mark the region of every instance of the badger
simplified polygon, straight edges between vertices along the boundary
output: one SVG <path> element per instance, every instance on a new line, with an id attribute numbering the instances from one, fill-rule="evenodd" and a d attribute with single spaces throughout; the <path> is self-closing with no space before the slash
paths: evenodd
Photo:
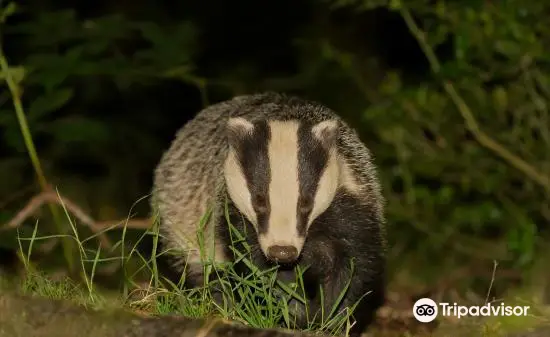
<path id="1" fill-rule="evenodd" d="M 235 257 L 230 248 L 231 235 L 227 219 L 239 232 L 244 233 L 255 265 L 265 269 L 271 266 L 287 267 L 299 265 L 305 267 L 304 281 L 315 290 L 308 292 L 308 309 L 310 314 L 321 309 L 328 313 L 347 285 L 338 310 L 356 305 L 352 335 L 358 335 L 370 325 L 377 310 L 384 302 L 386 250 L 384 202 L 375 166 L 370 152 L 353 129 L 332 110 L 316 102 L 281 93 L 266 92 L 239 96 L 212 105 L 202 110 L 180 129 L 155 170 L 151 203 L 156 215 L 163 247 L 178 253 L 170 257 L 170 268 L 185 274 L 186 285 L 192 287 L 202 286 L 205 278 L 203 264 L 206 259 L 221 264 L 231 262 Z M 296 309 L 298 327 L 306 327 L 303 309 Z M 203 234 L 203 249 L 196 234 L 200 227 Z"/>

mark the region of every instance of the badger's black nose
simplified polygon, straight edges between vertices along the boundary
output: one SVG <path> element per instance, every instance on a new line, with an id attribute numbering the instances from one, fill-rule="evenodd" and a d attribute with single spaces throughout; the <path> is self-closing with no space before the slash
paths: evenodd
<path id="1" fill-rule="evenodd" d="M 298 250 L 293 246 L 282 246 L 276 245 L 268 248 L 267 254 L 270 259 L 276 262 L 287 263 L 293 262 L 297 259 L 298 255 Z"/>

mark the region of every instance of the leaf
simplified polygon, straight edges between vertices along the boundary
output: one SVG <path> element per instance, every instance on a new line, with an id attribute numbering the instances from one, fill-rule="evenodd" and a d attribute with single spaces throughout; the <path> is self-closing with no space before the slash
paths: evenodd
<path id="1" fill-rule="evenodd" d="M 401 9 L 402 5 L 400 0 L 390 0 L 389 2 L 389 6 L 388 6 L 390 10 L 396 11 L 400 9 Z"/>
<path id="2" fill-rule="evenodd" d="M 428 89 L 426 86 L 422 86 L 418 88 L 416 92 L 416 99 L 419 106 L 425 106 L 428 101 Z"/>
<path id="3" fill-rule="evenodd" d="M 95 43 L 99 41 L 100 43 L 107 42 L 114 42 L 117 40 L 123 39 L 128 36 L 129 33 L 132 28 L 132 23 L 130 22 L 120 14 L 115 14 L 96 18 L 86 21 L 84 26 L 86 35 L 89 37 L 89 43 Z"/>
<path id="4" fill-rule="evenodd" d="M 24 79 L 26 70 L 24 67 L 20 66 L 15 67 L 11 65 L 8 69 L 8 73 L 10 74 L 12 79 L 17 83 L 19 83 Z M 1 82 L 5 81 L 6 75 L 5 73 L 0 73 L 0 78 Z"/>
<path id="5" fill-rule="evenodd" d="M 28 84 L 38 84 L 44 87 L 46 91 L 52 91 L 70 76 L 72 71 L 69 67 L 73 64 L 68 63 L 68 59 L 59 55 L 58 53 L 41 53 L 31 55 L 27 60 L 26 65 L 30 70 L 30 74 L 26 82 Z"/>
<path id="6" fill-rule="evenodd" d="M 49 113 L 55 111 L 59 109 L 63 106 L 73 97 L 74 91 L 72 88 L 62 88 L 51 92 L 45 95 L 39 96 L 32 102 L 29 108 L 29 121 L 35 121 L 45 116 Z"/>
<path id="7" fill-rule="evenodd" d="M 445 2 L 441 0 L 438 0 L 435 6 L 435 11 L 436 15 L 440 18 L 444 18 L 446 13 L 446 9 Z"/>
<path id="8" fill-rule="evenodd" d="M 9 27 L 12 33 L 27 35 L 30 43 L 36 46 L 50 48 L 54 48 L 61 43 L 67 42 L 79 37 L 82 31 L 81 25 L 78 21 L 76 13 L 73 9 L 68 10 L 52 11 L 45 11 L 40 13 L 37 18 Z"/>
<path id="9" fill-rule="evenodd" d="M 381 84 L 379 88 L 379 90 L 385 94 L 392 95 L 390 94 L 395 94 L 401 90 L 402 86 L 401 78 L 400 77 L 397 73 L 393 72 L 388 72 L 388 73 Z"/>
<path id="10" fill-rule="evenodd" d="M 501 112 L 505 111 L 508 105 L 508 103 L 507 94 L 505 90 L 502 86 L 499 86 L 494 89 L 492 94 L 493 98 L 494 108 L 495 106 L 496 111 Z"/>
<path id="11" fill-rule="evenodd" d="M 499 40 L 501 41 L 496 41 L 494 46 L 495 50 L 501 53 L 506 56 L 513 58 L 520 56 L 522 52 L 521 47 L 517 43 L 510 40 Z"/>
<path id="12" fill-rule="evenodd" d="M 15 13 L 17 9 L 17 4 L 16 6 L 15 2 L 10 2 L 6 7 L 1 9 L 0 12 L 0 23 L 4 23 L 8 17 L 14 14 L 16 14 Z"/>

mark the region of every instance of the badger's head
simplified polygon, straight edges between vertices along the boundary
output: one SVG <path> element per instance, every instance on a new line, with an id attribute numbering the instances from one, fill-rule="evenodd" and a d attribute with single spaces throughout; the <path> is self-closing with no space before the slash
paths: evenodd
<path id="1" fill-rule="evenodd" d="M 266 257 L 275 262 L 290 263 L 296 260 L 300 255 L 309 227 L 316 218 L 327 209 L 333 200 L 338 187 L 339 167 L 337 160 L 336 143 L 339 125 L 338 120 L 326 120 L 313 125 L 296 120 L 286 121 L 267 120 L 256 122 L 251 122 L 243 118 L 237 117 L 229 119 L 227 126 L 229 151 L 225 164 L 224 171 L 227 188 L 230 198 L 239 210 L 253 225 L 256 231 L 261 249 Z"/>

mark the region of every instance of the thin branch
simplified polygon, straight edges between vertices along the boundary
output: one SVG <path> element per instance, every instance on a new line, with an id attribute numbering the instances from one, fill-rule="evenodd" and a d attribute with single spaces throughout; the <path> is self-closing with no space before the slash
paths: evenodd
<path id="1" fill-rule="evenodd" d="M 492 151 L 541 186 L 550 194 L 550 176 L 546 176 L 524 160 L 510 151 L 502 145 L 482 131 L 470 108 L 461 96 L 460 96 L 452 83 L 448 81 L 443 81 L 442 86 L 457 108 L 466 123 L 467 128 L 481 145 Z M 439 74 L 441 70 L 441 66 L 432 48 L 426 40 L 424 32 L 418 27 L 407 8 L 401 4 L 400 12 L 409 30 L 416 39 L 427 58 L 433 73 Z"/>
<path id="2" fill-rule="evenodd" d="M 93 232 L 97 234 L 100 241 L 105 247 L 109 248 L 113 246 L 110 241 L 103 231 L 117 227 L 125 227 L 135 229 L 148 229 L 151 223 L 149 219 L 124 219 L 116 221 L 96 221 L 80 207 L 75 203 L 69 199 L 57 193 L 50 189 L 35 196 L 6 224 L 0 228 L 1 229 L 7 229 L 19 227 L 23 222 L 34 214 L 45 203 L 55 203 L 59 205 L 63 204 L 67 210 L 81 222 L 90 228 Z"/>
<path id="3" fill-rule="evenodd" d="M 490 294 L 492 290 L 493 285 L 495 278 L 496 271 L 498 264 L 499 263 L 495 260 L 494 262 L 492 275 L 490 283 L 489 288 L 486 295 L 485 304 L 487 304 L 489 299 Z"/>
<path id="4" fill-rule="evenodd" d="M 103 229 L 108 228 L 117 228 L 124 227 L 133 229 L 137 229 L 146 230 L 150 228 L 152 223 L 151 223 L 150 219 L 122 219 L 120 220 L 99 221 L 95 223 L 95 227 Z"/>

